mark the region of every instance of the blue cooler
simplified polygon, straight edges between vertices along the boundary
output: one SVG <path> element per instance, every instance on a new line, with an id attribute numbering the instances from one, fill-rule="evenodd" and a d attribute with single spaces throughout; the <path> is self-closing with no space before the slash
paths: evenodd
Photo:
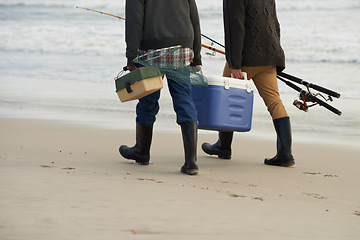
<path id="1" fill-rule="evenodd" d="M 211 76 L 207 77 L 209 85 L 208 87 L 198 87 L 192 86 L 192 96 L 198 115 L 198 128 L 201 129 L 223 131 L 234 131 L 243 132 L 250 131 L 251 127 L 253 108 L 253 89 L 250 82 L 246 79 L 246 74 L 244 74 L 245 78 L 244 80 L 217 76 Z"/>

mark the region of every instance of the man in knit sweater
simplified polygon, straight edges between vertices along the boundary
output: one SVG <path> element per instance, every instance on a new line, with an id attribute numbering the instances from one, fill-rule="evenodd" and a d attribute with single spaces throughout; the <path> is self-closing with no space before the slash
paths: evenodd
<path id="1" fill-rule="evenodd" d="M 225 36 L 226 64 L 223 75 L 227 77 L 231 77 L 239 79 L 243 79 L 243 72 L 247 73 L 248 79 L 252 79 L 272 118 L 277 135 L 277 154 L 272 158 L 265 159 L 264 163 L 270 165 L 289 167 L 295 164 L 291 151 L 291 144 L 292 142 L 290 120 L 283 104 L 280 98 L 277 82 L 277 72 L 281 72 L 285 67 L 285 58 L 283 50 L 280 43 L 280 26 L 277 18 L 275 0 L 223 0 L 223 11 Z M 201 148 L 207 153 L 211 155 L 218 155 L 219 158 L 231 159 L 231 145 L 233 136 L 233 132 L 219 132 L 219 140 L 214 144 L 204 143 Z"/>

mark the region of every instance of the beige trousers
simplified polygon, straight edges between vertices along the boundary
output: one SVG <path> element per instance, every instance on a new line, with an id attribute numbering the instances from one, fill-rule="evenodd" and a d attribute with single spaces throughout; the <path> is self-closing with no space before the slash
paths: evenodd
<path id="1" fill-rule="evenodd" d="M 242 67 L 242 72 L 247 72 L 247 79 L 252 79 L 256 87 L 266 106 L 268 111 L 272 117 L 272 119 L 276 119 L 285 117 L 289 117 L 282 102 L 280 96 L 278 88 L 278 84 L 276 74 L 276 66 L 260 66 L 258 67 Z M 231 70 L 226 62 L 223 73 L 223 77 L 231 77 Z"/>

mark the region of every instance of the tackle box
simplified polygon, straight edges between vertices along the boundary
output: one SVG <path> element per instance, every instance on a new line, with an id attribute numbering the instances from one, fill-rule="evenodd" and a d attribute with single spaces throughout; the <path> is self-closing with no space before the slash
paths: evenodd
<path id="1" fill-rule="evenodd" d="M 148 95 L 163 88 L 163 82 L 162 75 L 159 71 L 152 68 L 146 67 L 141 67 L 125 75 L 116 77 L 115 82 L 116 91 L 121 102 L 131 101 L 132 100 L 139 99 Z"/>
<path id="2" fill-rule="evenodd" d="M 253 110 L 253 101 L 254 95 L 252 86 L 246 77 L 246 73 L 244 73 L 245 79 L 237 79 L 218 76 L 207 76 L 209 87 L 198 87 L 192 86 L 192 96 L 198 115 L 198 128 L 201 129 L 223 131 L 234 131 L 243 132 L 250 131 L 251 127 Z"/>

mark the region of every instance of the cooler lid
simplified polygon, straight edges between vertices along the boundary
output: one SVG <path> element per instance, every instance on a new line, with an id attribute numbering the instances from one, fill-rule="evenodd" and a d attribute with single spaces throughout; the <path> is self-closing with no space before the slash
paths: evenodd
<path id="1" fill-rule="evenodd" d="M 210 85 L 223 86 L 225 89 L 234 88 L 244 89 L 248 91 L 246 92 L 250 92 L 253 91 L 253 88 L 251 83 L 248 79 L 247 81 L 247 77 L 246 73 L 243 72 L 244 75 L 244 79 L 237 79 L 233 78 L 225 77 L 214 75 L 206 76 L 208 80 L 208 85 Z"/>

